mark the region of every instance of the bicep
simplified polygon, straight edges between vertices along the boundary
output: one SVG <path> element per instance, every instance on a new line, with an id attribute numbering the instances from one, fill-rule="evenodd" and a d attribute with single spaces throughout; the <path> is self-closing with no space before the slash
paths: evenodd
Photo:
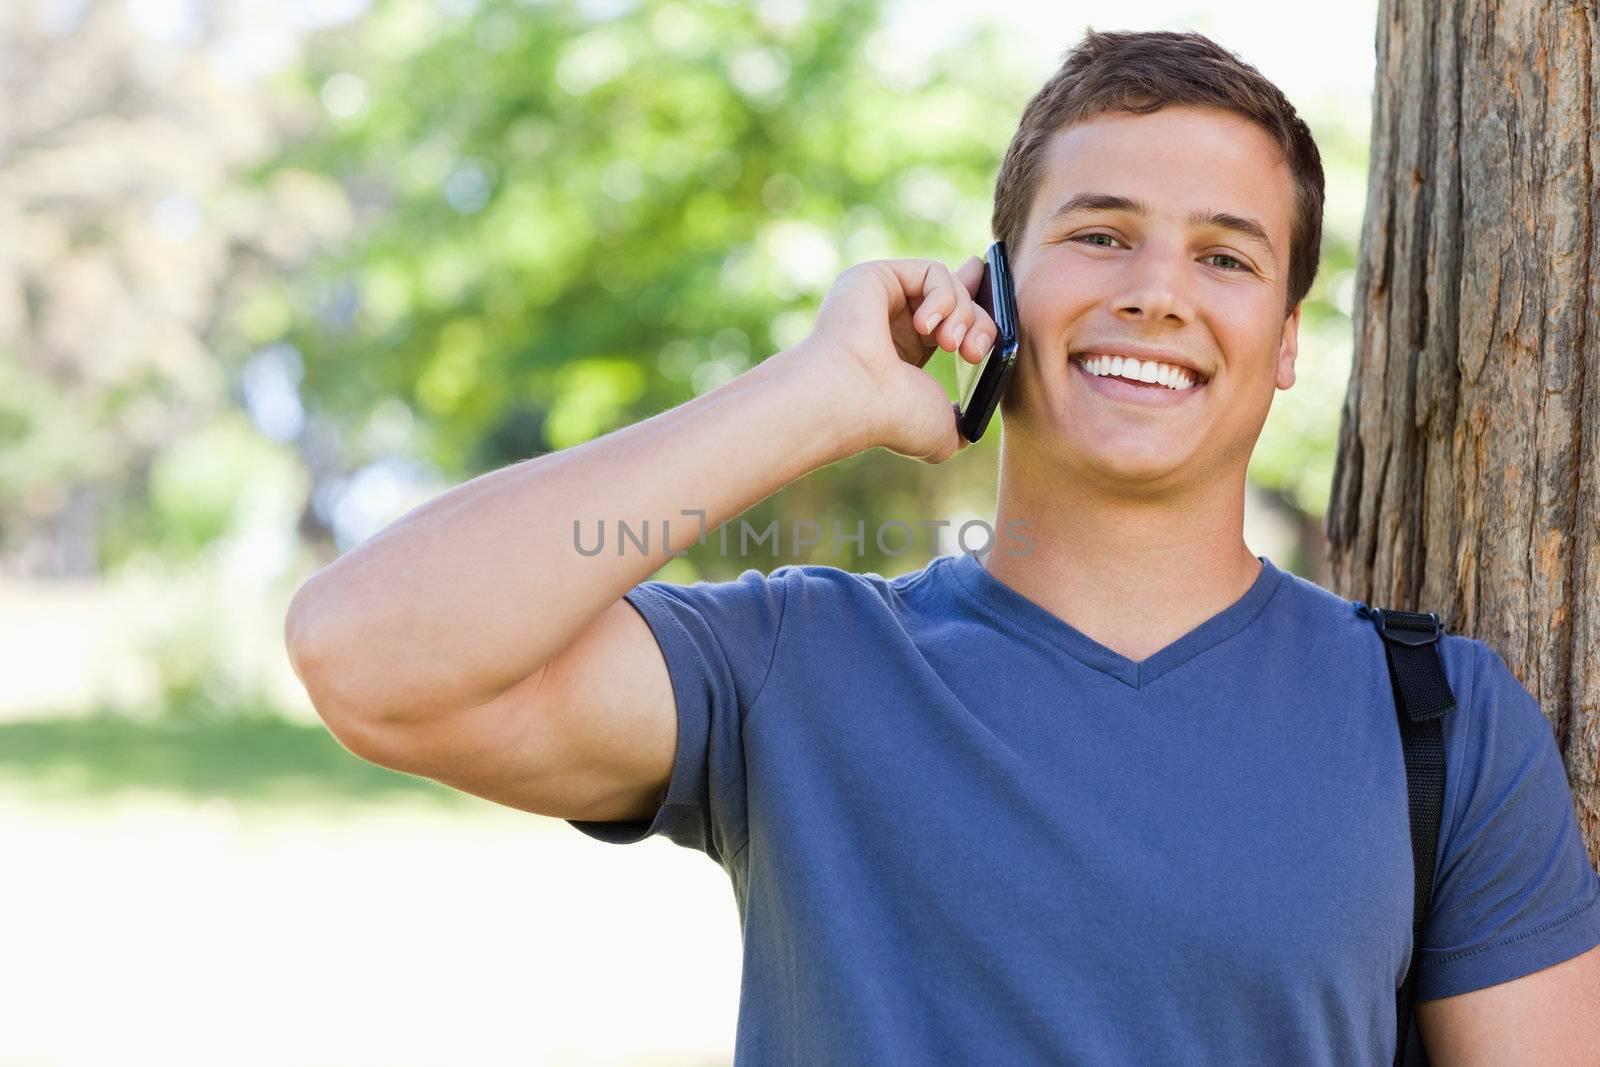
<path id="1" fill-rule="evenodd" d="M 1456 995 L 1417 1003 L 1416 1010 L 1418 1029 L 1432 1067 L 1546 1067 L 1550 1065 L 1600 1067 L 1600 949 L 1599 945 L 1575 957 L 1514 980 Z"/>
<path id="2" fill-rule="evenodd" d="M 505 805 L 557 818 L 607 820 L 653 817 L 672 771 L 677 739 L 676 707 L 670 677 L 659 645 L 636 609 L 621 598 L 606 609 L 548 664 L 490 701 L 411 728 L 391 742 L 382 763 Z"/>

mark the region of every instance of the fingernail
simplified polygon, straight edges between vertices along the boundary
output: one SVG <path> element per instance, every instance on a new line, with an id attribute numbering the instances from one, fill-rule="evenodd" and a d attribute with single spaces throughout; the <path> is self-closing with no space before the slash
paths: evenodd
<path id="1" fill-rule="evenodd" d="M 955 330 L 954 347 L 958 349 L 967 330 L 967 326 L 959 323 Z"/>
<path id="2" fill-rule="evenodd" d="M 920 332 L 924 334 L 931 334 L 943 317 L 941 313 L 933 313 L 928 319 L 925 326 Z"/>

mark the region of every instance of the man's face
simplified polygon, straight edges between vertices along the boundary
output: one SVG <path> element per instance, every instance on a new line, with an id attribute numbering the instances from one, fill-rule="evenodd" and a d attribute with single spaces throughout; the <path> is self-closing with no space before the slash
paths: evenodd
<path id="1" fill-rule="evenodd" d="M 1172 106 L 1146 114 L 1108 112 L 1056 133 L 1020 247 L 1008 248 L 1017 292 L 1021 347 L 1005 408 L 1007 437 L 1016 435 L 1030 466 L 1159 491 L 1244 471 L 1276 389 L 1293 386 L 1299 307 L 1285 319 L 1294 188 L 1290 168 L 1270 135 L 1244 117 L 1216 109 Z M 1082 361 L 1084 353 L 1164 355 L 1198 370 L 1197 387 L 1182 391 L 1091 376 Z"/>

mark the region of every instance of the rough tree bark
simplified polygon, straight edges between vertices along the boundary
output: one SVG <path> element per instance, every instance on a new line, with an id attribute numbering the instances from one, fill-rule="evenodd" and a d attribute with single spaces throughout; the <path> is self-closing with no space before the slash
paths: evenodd
<path id="1" fill-rule="evenodd" d="M 1354 364 L 1343 411 L 1327 527 L 1334 589 L 1371 604 L 1440 613 L 1448 629 L 1492 645 L 1540 703 L 1562 748 L 1590 858 L 1600 857 L 1600 397 L 1600 106 L 1600 6 L 1593 0 L 1383 0 L 1379 14 L 1368 196 L 1357 282 Z"/>

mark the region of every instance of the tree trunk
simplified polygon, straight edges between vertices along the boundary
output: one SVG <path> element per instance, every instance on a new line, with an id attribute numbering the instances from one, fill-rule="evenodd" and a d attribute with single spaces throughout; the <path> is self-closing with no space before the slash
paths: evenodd
<path id="1" fill-rule="evenodd" d="M 1334 589 L 1377 606 L 1439 612 L 1449 631 L 1478 638 L 1498 651 L 1550 718 L 1572 783 L 1577 814 L 1592 859 L 1600 856 L 1600 476 L 1600 194 L 1595 167 L 1600 154 L 1600 16 L 1592 0 L 1382 0 L 1379 14 L 1368 196 L 1357 281 L 1354 366 L 1344 405 L 1327 527 Z"/>

